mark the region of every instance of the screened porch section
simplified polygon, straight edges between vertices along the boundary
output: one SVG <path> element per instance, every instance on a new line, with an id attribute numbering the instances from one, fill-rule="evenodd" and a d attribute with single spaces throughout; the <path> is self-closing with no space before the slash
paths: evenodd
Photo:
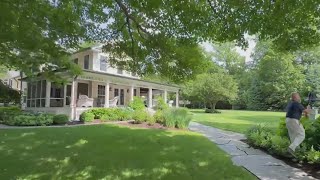
<path id="1" fill-rule="evenodd" d="M 37 80 L 39 81 L 28 82 L 27 88 L 26 107 L 29 108 L 60 107 L 87 107 L 85 108 L 94 107 L 104 107 L 127 106 L 132 99 L 136 96 L 140 97 L 144 100 L 146 107 L 152 107 L 156 105 L 156 100 L 159 96 L 164 98 L 165 102 L 173 104 L 173 100 L 167 99 L 168 93 L 170 93 L 165 90 L 153 89 L 154 88 L 138 87 L 118 84 L 112 83 L 105 83 L 90 81 L 86 81 L 82 80 L 67 84 L 63 85 L 50 82 L 46 80 Z"/>

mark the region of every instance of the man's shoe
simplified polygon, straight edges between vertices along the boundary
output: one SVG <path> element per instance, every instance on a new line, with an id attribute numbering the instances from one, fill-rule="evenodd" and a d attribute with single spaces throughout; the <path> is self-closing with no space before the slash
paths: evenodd
<path id="1" fill-rule="evenodd" d="M 287 150 L 290 155 L 292 155 L 295 159 L 296 157 L 295 152 L 289 147 Z"/>

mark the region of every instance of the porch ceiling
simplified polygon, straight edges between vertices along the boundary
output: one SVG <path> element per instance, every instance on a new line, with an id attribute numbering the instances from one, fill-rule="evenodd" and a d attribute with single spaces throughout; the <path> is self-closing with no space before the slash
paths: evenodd
<path id="1" fill-rule="evenodd" d="M 82 73 L 84 74 L 79 75 L 77 79 L 80 80 L 94 81 L 107 83 L 105 82 L 108 82 L 114 84 L 124 85 L 129 86 L 134 85 L 132 86 L 139 87 L 151 88 L 155 89 L 171 91 L 175 92 L 179 90 L 180 88 L 179 86 L 175 85 L 162 84 L 162 83 L 147 81 L 139 79 L 128 77 L 117 75 L 106 73 L 86 70 Z"/>

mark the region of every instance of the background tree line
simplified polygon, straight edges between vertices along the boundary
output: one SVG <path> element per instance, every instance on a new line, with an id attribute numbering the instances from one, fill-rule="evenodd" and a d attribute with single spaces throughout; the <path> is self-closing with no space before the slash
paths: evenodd
<path id="1" fill-rule="evenodd" d="M 197 76 L 194 80 L 190 81 L 185 84 L 185 90 L 182 91 L 183 98 L 189 100 L 191 103 L 190 107 L 199 107 L 199 105 L 210 107 L 213 111 L 217 103 L 231 104 L 234 109 L 267 110 L 284 110 L 287 103 L 292 92 L 297 92 L 301 93 L 302 97 L 307 97 L 310 91 L 320 95 L 320 48 L 317 47 L 292 51 L 281 51 L 270 41 L 258 41 L 251 56 L 252 60 L 248 62 L 236 51 L 236 47 L 234 43 L 214 44 L 214 52 L 205 52 L 206 56 L 206 60 L 210 64 L 202 75 Z M 302 102 L 306 104 L 309 102 Z"/>

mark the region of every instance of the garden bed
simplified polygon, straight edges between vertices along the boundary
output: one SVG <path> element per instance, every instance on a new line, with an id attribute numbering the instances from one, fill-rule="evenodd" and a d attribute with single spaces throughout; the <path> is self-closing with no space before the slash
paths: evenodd
<path id="1" fill-rule="evenodd" d="M 248 140 L 245 139 L 241 140 L 241 141 L 256 149 L 258 149 L 268 154 L 277 159 L 281 160 L 286 164 L 292 167 L 303 170 L 305 172 L 309 175 L 317 179 L 320 179 L 320 166 L 317 164 L 312 164 L 300 161 L 294 161 L 292 157 L 289 157 L 289 154 L 287 157 L 285 156 L 278 155 L 274 153 L 270 153 L 267 149 L 260 147 L 255 146 L 251 144 Z"/>
<path id="2" fill-rule="evenodd" d="M 153 129 L 157 129 L 174 130 L 179 130 L 181 129 L 175 128 L 169 128 L 164 126 L 163 124 L 157 123 L 151 124 L 153 125 L 146 123 L 148 122 L 143 122 L 139 124 L 135 123 L 135 121 L 134 120 L 122 121 L 102 121 L 98 119 L 97 119 L 95 120 L 91 122 L 90 122 L 72 121 L 66 124 L 68 126 L 76 125 L 80 125 L 87 124 L 85 125 L 98 124 L 116 124 L 121 126 L 134 127 L 144 128 Z"/>

